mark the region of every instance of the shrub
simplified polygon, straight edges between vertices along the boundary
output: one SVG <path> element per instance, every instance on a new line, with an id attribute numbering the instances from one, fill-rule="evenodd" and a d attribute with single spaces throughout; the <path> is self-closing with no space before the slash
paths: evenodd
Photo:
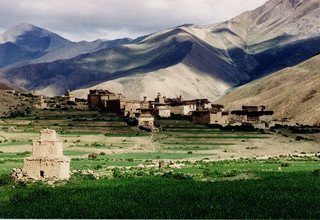
<path id="1" fill-rule="evenodd" d="M 23 181 L 20 181 L 16 182 L 16 187 L 19 188 L 26 188 L 27 187 L 27 183 Z"/>
<path id="2" fill-rule="evenodd" d="M 115 168 L 111 171 L 113 171 L 113 177 L 115 178 L 119 178 L 123 177 L 123 176 L 120 170 L 116 168 Z"/>
<path id="3" fill-rule="evenodd" d="M 193 154 L 193 152 L 192 151 L 188 151 L 187 154 Z"/>
<path id="4" fill-rule="evenodd" d="M 92 160 L 97 159 L 97 155 L 98 157 L 97 153 L 92 153 L 88 155 L 89 160 L 90 159 L 94 159 Z"/>
<path id="5" fill-rule="evenodd" d="M 320 176 L 320 169 L 315 169 L 313 172 L 314 175 Z"/>
<path id="6" fill-rule="evenodd" d="M 183 180 L 188 180 L 192 179 L 192 177 L 188 175 L 186 175 L 182 173 L 174 173 L 171 171 L 165 173 L 161 176 L 164 178 L 174 179 Z"/>
<path id="7" fill-rule="evenodd" d="M 74 173 L 71 177 L 70 181 L 71 179 L 71 181 L 78 180 L 94 180 L 96 179 L 94 175 L 92 174 L 86 174 L 78 173 Z"/>
<path id="8" fill-rule="evenodd" d="M 231 170 L 229 171 L 228 171 L 222 174 L 223 177 L 234 177 L 240 174 L 242 172 L 238 170 Z"/>
<path id="9" fill-rule="evenodd" d="M 222 175 L 222 173 L 219 173 L 221 172 L 214 170 L 212 172 L 209 168 L 205 168 L 203 171 L 203 176 L 205 177 L 209 177 L 213 178 L 218 177 Z"/>
<path id="10" fill-rule="evenodd" d="M 100 164 L 99 164 L 93 168 L 96 170 L 102 169 L 102 165 Z"/>
<path id="11" fill-rule="evenodd" d="M 2 174 L 0 177 L 0 187 L 3 186 L 8 185 L 14 182 L 13 181 L 13 180 L 10 175 L 6 174 Z"/>
<path id="12" fill-rule="evenodd" d="M 282 162 L 281 165 L 281 167 L 286 167 L 290 166 L 290 163 L 286 162 Z"/>

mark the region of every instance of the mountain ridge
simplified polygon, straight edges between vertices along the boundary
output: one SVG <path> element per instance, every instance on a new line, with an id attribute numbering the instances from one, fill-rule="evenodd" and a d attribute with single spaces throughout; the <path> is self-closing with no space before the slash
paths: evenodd
<path id="1" fill-rule="evenodd" d="M 81 90 L 75 94 L 84 94 L 83 89 L 98 88 L 108 89 L 108 85 L 118 85 L 128 98 L 152 96 L 158 92 L 173 95 L 177 91 L 187 94 L 187 98 L 204 96 L 202 90 L 208 89 L 207 82 L 211 84 L 210 94 L 205 93 L 211 101 L 218 99 L 229 89 L 252 81 L 289 66 L 293 66 L 310 58 L 320 51 L 320 35 L 317 31 L 320 23 L 319 12 L 320 0 L 272 0 L 257 9 L 243 13 L 236 17 L 227 21 L 207 26 L 185 25 L 160 31 L 147 36 L 134 43 L 115 46 L 80 55 L 69 59 L 54 61 L 49 63 L 35 64 L 12 68 L 1 71 L 1 77 L 14 84 L 48 95 L 62 95 L 66 89 Z M 175 71 L 188 75 L 190 82 L 173 84 L 168 81 L 177 79 Z M 164 80 L 159 80 L 159 72 L 165 73 Z M 137 82 L 142 79 L 141 87 L 128 82 Z M 158 88 L 162 91 L 152 91 L 152 88 Z M 187 92 L 191 87 L 193 92 Z"/>
<path id="2" fill-rule="evenodd" d="M 237 88 L 217 101 L 224 104 L 227 109 L 240 109 L 242 105 L 266 105 L 267 107 L 275 112 L 275 117 L 280 118 L 289 118 L 301 124 L 320 124 L 320 80 L 319 76 L 320 62 L 320 54 L 319 54 L 296 66 L 286 68 L 263 78 Z"/>
<path id="3" fill-rule="evenodd" d="M 70 59 L 79 55 L 94 52 L 106 48 L 111 48 L 117 46 L 139 41 L 139 39 L 134 39 L 126 38 L 111 40 L 97 40 L 89 42 L 87 41 L 73 42 L 43 28 L 38 27 L 31 24 L 21 23 L 10 28 L 5 32 L 0 35 L 0 58 L 0 68 L 11 68 L 18 67 L 30 64 L 51 62 L 63 59 Z"/>

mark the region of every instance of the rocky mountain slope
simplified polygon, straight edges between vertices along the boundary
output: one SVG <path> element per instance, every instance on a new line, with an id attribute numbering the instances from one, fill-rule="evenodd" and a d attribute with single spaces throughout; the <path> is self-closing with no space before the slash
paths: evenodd
<path id="1" fill-rule="evenodd" d="M 127 38 L 108 41 L 106 40 L 98 40 L 91 42 L 84 41 L 78 42 L 72 42 L 60 36 L 45 29 L 37 27 L 31 24 L 21 23 L 11 28 L 0 36 L 0 68 L 7 68 L 26 65 L 33 63 L 38 63 L 51 62 L 56 60 L 72 58 L 82 54 L 94 52 L 105 48 L 109 48 L 129 43 L 134 40 Z"/>
<path id="2" fill-rule="evenodd" d="M 234 90 L 222 98 L 217 102 L 224 104 L 227 109 L 236 109 L 241 108 L 242 105 L 265 105 L 270 109 L 274 110 L 276 118 L 287 117 L 293 119 L 298 122 L 304 124 L 320 124 L 320 55 L 318 55 L 300 64 L 293 67 L 287 68 L 266 77 L 240 87 Z"/>
<path id="3" fill-rule="evenodd" d="M 241 85 L 289 66 L 293 66 L 317 54 L 320 50 L 320 33 L 319 29 L 320 21 L 320 0 L 271 0 L 255 10 L 244 13 L 233 19 L 213 25 L 205 26 L 186 25 L 157 32 L 134 43 L 100 50 L 95 52 L 78 56 L 71 59 L 57 61 L 50 63 L 29 65 L 1 71 L 0 76 L 12 83 L 47 95 L 61 95 L 68 89 L 81 89 L 75 92 L 78 96 L 85 96 L 89 88 L 102 88 L 124 93 L 129 98 L 154 97 L 158 91 L 168 96 L 174 96 L 182 94 L 185 98 L 204 97 L 215 100 L 222 96 L 228 89 Z"/>
<path id="4" fill-rule="evenodd" d="M 1 81 L 0 79 L 0 91 L 3 90 L 15 90 L 19 92 L 29 92 L 23 88 L 17 86 L 9 83 L 5 81 Z"/>

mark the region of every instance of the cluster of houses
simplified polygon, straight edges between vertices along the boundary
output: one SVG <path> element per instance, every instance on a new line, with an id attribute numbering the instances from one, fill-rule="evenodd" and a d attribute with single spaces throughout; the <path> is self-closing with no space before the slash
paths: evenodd
<path id="1" fill-rule="evenodd" d="M 225 110 L 223 105 L 213 104 L 207 99 L 202 99 L 184 100 L 181 96 L 174 98 L 169 98 L 158 93 L 156 97 L 152 100 L 147 100 L 147 96 L 140 100 L 130 100 L 126 98 L 121 94 L 116 94 L 107 90 L 97 89 L 89 91 L 87 101 L 89 109 L 98 109 L 108 113 L 114 113 L 120 116 L 137 119 L 138 127 L 153 131 L 159 131 L 154 125 L 154 117 L 168 118 L 174 115 L 191 116 L 194 123 L 227 126 L 251 125 L 255 128 L 260 129 L 267 129 L 278 124 L 292 126 L 296 124 L 288 120 L 282 119 L 277 121 L 273 120 L 273 111 L 267 110 L 265 106 L 242 106 L 242 109 L 229 111 Z M 38 96 L 33 107 L 42 109 L 47 107 L 43 96 Z M 73 103 L 77 100 L 75 98 L 71 93 L 69 89 L 64 95 L 63 98 L 65 104 Z"/>
<path id="2" fill-rule="evenodd" d="M 115 113 L 119 115 L 132 118 L 133 117 L 137 118 L 138 123 L 138 127 L 145 128 L 154 131 L 158 130 L 154 126 L 154 116 L 166 118 L 176 115 L 192 116 L 193 122 L 205 124 L 214 124 L 223 126 L 232 125 L 234 126 L 246 124 L 250 124 L 256 128 L 266 129 L 275 125 L 277 123 L 272 120 L 273 111 L 267 110 L 265 106 L 243 106 L 241 110 L 225 111 L 223 105 L 213 104 L 206 99 L 183 100 L 181 96 L 176 98 L 167 98 L 159 93 L 153 100 L 149 100 L 149 102 L 145 96 L 142 101 L 134 100 L 128 100 L 121 94 L 116 94 L 106 90 L 90 90 L 88 97 L 88 102 L 89 108 L 97 108 L 110 113 Z"/>

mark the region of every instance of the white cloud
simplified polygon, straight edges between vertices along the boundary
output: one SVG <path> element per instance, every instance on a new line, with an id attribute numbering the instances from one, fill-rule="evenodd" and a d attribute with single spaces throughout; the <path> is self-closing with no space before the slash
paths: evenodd
<path id="1" fill-rule="evenodd" d="M 100 38 L 136 37 L 140 35 L 146 34 L 166 28 L 176 26 L 187 23 L 199 24 L 201 25 L 210 24 L 229 19 L 237 15 L 246 10 L 251 10 L 263 4 L 266 0 L 179 0 L 0 0 L 0 13 L 2 18 L 0 21 L 0 29 L 6 29 L 18 23 L 25 22 L 46 28 L 73 40 L 92 40 Z"/>

